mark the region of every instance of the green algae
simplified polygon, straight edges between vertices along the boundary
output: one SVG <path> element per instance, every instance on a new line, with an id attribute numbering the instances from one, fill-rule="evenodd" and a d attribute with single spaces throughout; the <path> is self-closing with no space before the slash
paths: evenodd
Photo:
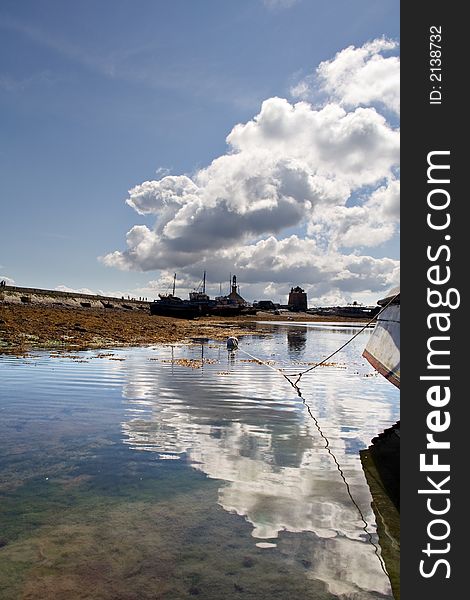
<path id="1" fill-rule="evenodd" d="M 183 463 L 153 462 L 150 476 L 148 460 L 123 461 L 118 455 L 127 451 L 110 445 L 94 450 L 95 455 L 60 477 L 30 479 L 20 486 L 2 494 L 0 516 L 4 544 L 0 549 L 0 591 L 3 600 L 58 598 L 144 599 L 149 598 L 182 599 L 196 596 L 209 599 L 230 598 L 284 598 L 286 588 L 292 591 L 291 598 L 333 599 L 320 583 L 308 579 L 301 566 L 287 570 L 277 553 L 262 551 L 254 545 L 250 525 L 241 517 L 229 514 L 217 505 L 219 483 L 194 470 L 188 470 Z"/>
<path id="2" fill-rule="evenodd" d="M 348 564 L 348 552 L 331 552 L 330 541 L 301 526 L 285 531 L 282 508 L 275 493 L 260 494 L 257 503 L 243 505 L 243 485 L 233 503 L 224 501 L 225 491 L 236 490 L 238 459 L 247 459 L 246 465 L 256 466 L 267 460 L 265 473 L 257 468 L 261 482 L 271 474 L 276 482 L 285 471 L 299 471 L 309 451 L 323 453 L 323 445 L 316 447 L 311 436 L 298 433 L 303 413 L 283 412 L 277 415 L 275 402 L 264 396 L 264 380 L 259 398 L 248 395 L 257 411 L 247 411 L 243 389 L 239 404 L 232 388 L 210 386 L 210 376 L 221 367 L 208 365 L 202 386 L 191 371 L 148 366 L 149 352 L 143 354 L 145 365 L 134 365 L 135 351 L 123 364 L 95 361 L 84 368 L 74 356 L 58 354 L 64 361 L 44 359 L 40 378 L 32 366 L 11 367 L 18 374 L 5 397 L 1 423 L 0 472 L 0 599 L 133 599 L 228 598 L 327 600 L 346 597 L 334 586 L 334 578 L 346 579 L 348 600 L 375 600 L 386 597 L 386 587 L 348 576 L 357 566 Z M 325 477 L 315 481 L 314 494 L 346 504 L 337 485 L 324 470 Z M 276 539 L 265 540 L 254 530 L 266 523 Z M 364 550 L 364 541 L 351 539 L 353 550 Z M 240 427 L 239 422 L 247 428 L 233 439 L 228 434 Z M 267 548 L 256 547 L 260 539 L 278 544 Z M 272 438 L 272 456 L 266 451 L 265 436 Z M 32 386 L 19 380 L 28 371 Z M 323 572 L 324 561 L 330 561 L 334 568 Z M 162 435 L 171 443 L 158 445 Z M 243 369 L 251 370 L 254 365 L 243 363 Z M 339 542 L 343 533 L 340 527 L 336 531 Z M 188 348 L 180 354 L 194 356 Z M 359 565 L 359 570 L 368 572 L 367 566 Z M 194 438 L 198 426 L 203 433 Z M 162 460 L 171 456 L 180 460 Z"/>
<path id="3" fill-rule="evenodd" d="M 196 596 L 209 599 L 232 598 L 285 598 L 285 590 L 290 590 L 289 598 L 333 599 L 320 583 L 307 578 L 301 565 L 287 567 L 276 551 L 266 552 L 255 547 L 250 526 L 243 518 L 228 513 L 216 504 L 218 483 L 194 471 L 183 485 L 175 469 L 164 466 L 160 478 L 148 478 L 138 495 L 134 481 L 130 483 L 127 490 L 122 482 L 114 497 L 107 486 L 92 485 L 90 480 L 77 482 L 71 494 L 70 487 L 61 483 L 30 482 L 5 498 L 2 515 L 10 525 L 6 533 L 7 543 L 0 550 L 0 589 L 3 600 L 58 598 L 145 599 L 149 598 L 182 599 Z"/>

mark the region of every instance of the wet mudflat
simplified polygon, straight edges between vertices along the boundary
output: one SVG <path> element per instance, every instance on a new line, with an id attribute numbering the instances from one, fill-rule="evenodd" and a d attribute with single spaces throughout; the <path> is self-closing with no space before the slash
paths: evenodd
<path id="1" fill-rule="evenodd" d="M 353 326 L 281 323 L 269 325 L 270 335 L 243 337 L 238 351 L 228 353 L 223 342 L 210 341 L 119 350 L 68 352 L 37 352 L 27 357 L 0 356 L 0 597 L 7 599 L 82 598 L 125 599 L 235 598 L 354 599 L 390 598 L 390 584 L 382 567 L 370 495 L 357 453 L 380 431 L 398 419 L 398 392 L 370 368 L 360 355 L 370 333 L 366 331 L 331 361 L 302 378 L 301 388 L 315 421 L 293 388 L 275 371 L 255 362 L 243 350 L 272 364 L 298 371 L 321 359 L 356 333 Z"/>

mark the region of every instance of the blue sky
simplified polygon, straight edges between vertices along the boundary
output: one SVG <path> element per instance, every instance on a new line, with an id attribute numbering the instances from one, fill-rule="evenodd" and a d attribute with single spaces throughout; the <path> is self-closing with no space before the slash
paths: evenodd
<path id="1" fill-rule="evenodd" d="M 126 248 L 125 234 L 136 225 L 153 226 L 154 214 L 137 214 L 125 201 L 129 190 L 145 181 L 158 180 L 167 174 L 191 176 L 227 152 L 226 137 L 237 123 L 247 123 L 260 112 L 262 101 L 278 96 L 294 103 L 292 89 L 315 71 L 316 67 L 350 45 L 357 47 L 380 37 L 399 40 L 399 17 L 397 1 L 281 1 L 243 0 L 235 2 L 215 0 L 132 1 L 118 0 L 85 1 L 2 1 L 0 8 L 0 154 L 1 200 L 0 275 L 12 278 L 19 285 L 52 288 L 59 286 L 150 295 L 149 280 L 161 285 L 166 281 L 161 268 L 139 271 L 143 263 L 126 264 L 124 271 L 97 258 Z M 398 239 L 396 234 L 366 251 L 368 257 L 398 258 Z M 251 295 L 283 294 L 290 281 L 269 282 L 267 277 L 262 289 L 254 285 Z M 164 263 L 168 272 L 179 268 L 189 287 L 204 259 L 195 265 Z M 295 232 L 303 237 L 306 226 L 298 222 L 274 233 L 280 241 Z M 269 230 L 252 232 L 250 243 L 268 238 Z M 368 283 L 358 294 L 373 291 Z"/>

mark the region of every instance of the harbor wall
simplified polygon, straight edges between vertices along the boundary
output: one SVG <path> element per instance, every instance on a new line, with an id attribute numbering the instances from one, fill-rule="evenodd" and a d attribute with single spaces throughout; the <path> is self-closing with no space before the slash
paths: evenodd
<path id="1" fill-rule="evenodd" d="M 0 304 L 19 305 L 43 306 L 71 308 L 85 308 L 118 309 L 129 311 L 136 310 L 149 310 L 149 302 L 136 299 L 123 297 L 119 298 L 106 296 L 68 292 L 35 288 L 30 288 L 14 286 L 2 286 L 0 289 Z"/>

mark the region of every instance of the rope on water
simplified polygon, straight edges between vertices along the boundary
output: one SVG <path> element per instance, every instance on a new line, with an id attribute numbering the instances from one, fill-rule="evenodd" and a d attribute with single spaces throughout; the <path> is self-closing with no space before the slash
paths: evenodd
<path id="1" fill-rule="evenodd" d="M 342 345 L 337 349 L 318 363 L 303 371 L 299 373 L 294 373 L 289 375 L 289 377 L 298 377 L 297 382 L 298 383 L 303 375 L 309 372 L 325 363 L 335 355 L 343 349 L 357 337 L 378 318 L 381 313 L 393 303 L 400 294 L 401 293 L 397 293 L 362 327 L 349 339 Z"/>
<path id="2" fill-rule="evenodd" d="M 309 405 L 303 396 L 297 382 L 293 382 L 288 379 L 292 386 L 296 391 L 303 404 L 306 408 L 309 415 L 313 420 L 318 431 L 325 443 L 325 448 L 333 460 L 347 491 L 347 493 L 351 501 L 358 513 L 363 524 L 362 528 L 366 535 L 369 543 L 373 546 L 375 555 L 379 561 L 382 570 L 388 577 L 388 573 L 378 547 L 373 540 L 372 535 L 368 529 L 369 525 L 365 518 L 363 513 L 352 493 L 350 487 L 339 462 L 336 456 L 331 449 L 329 440 L 323 432 L 317 419 L 314 415 Z"/>
<path id="3" fill-rule="evenodd" d="M 333 460 L 347 491 L 348 496 L 356 509 L 364 526 L 362 528 L 367 536 L 369 542 L 374 548 L 374 552 L 378 559 L 382 570 L 387 576 L 389 576 L 378 547 L 372 539 L 372 535 L 368 530 L 369 525 L 365 519 L 363 512 L 354 498 L 341 466 L 331 448 L 329 440 L 322 430 L 318 420 L 313 413 L 311 408 L 302 394 L 299 385 L 302 376 L 325 363 L 349 344 L 371 324 L 375 321 L 378 317 L 399 295 L 399 293 L 393 296 L 373 317 L 348 340 L 332 353 L 316 364 L 300 373 L 289 374 L 284 371 L 240 348 L 237 349 L 247 355 L 257 363 L 265 366 L 279 373 L 294 389 L 306 408 L 318 431 L 325 443 L 325 448 Z M 297 377 L 295 381 L 291 379 Z"/>
<path id="4" fill-rule="evenodd" d="M 298 384 L 301 374 L 296 381 L 292 381 L 291 377 L 278 368 L 242 349 L 238 347 L 238 350 L 247 355 L 257 363 L 263 365 L 280 374 L 294 389 L 301 400 L 319 433 L 325 444 L 325 448 L 333 460 L 347 491 L 348 496 L 358 513 L 363 524 L 362 528 L 366 535 L 369 543 L 373 546 L 374 552 L 378 559 L 382 570 L 388 578 L 388 574 L 383 560 L 379 552 L 379 549 L 373 540 L 372 535 L 368 530 L 369 525 L 365 518 L 363 513 L 357 502 L 353 496 L 348 482 L 337 458 L 331 449 L 330 443 L 328 438 L 324 433 L 320 425 L 318 420 L 313 413 L 311 408 L 302 394 Z"/>

